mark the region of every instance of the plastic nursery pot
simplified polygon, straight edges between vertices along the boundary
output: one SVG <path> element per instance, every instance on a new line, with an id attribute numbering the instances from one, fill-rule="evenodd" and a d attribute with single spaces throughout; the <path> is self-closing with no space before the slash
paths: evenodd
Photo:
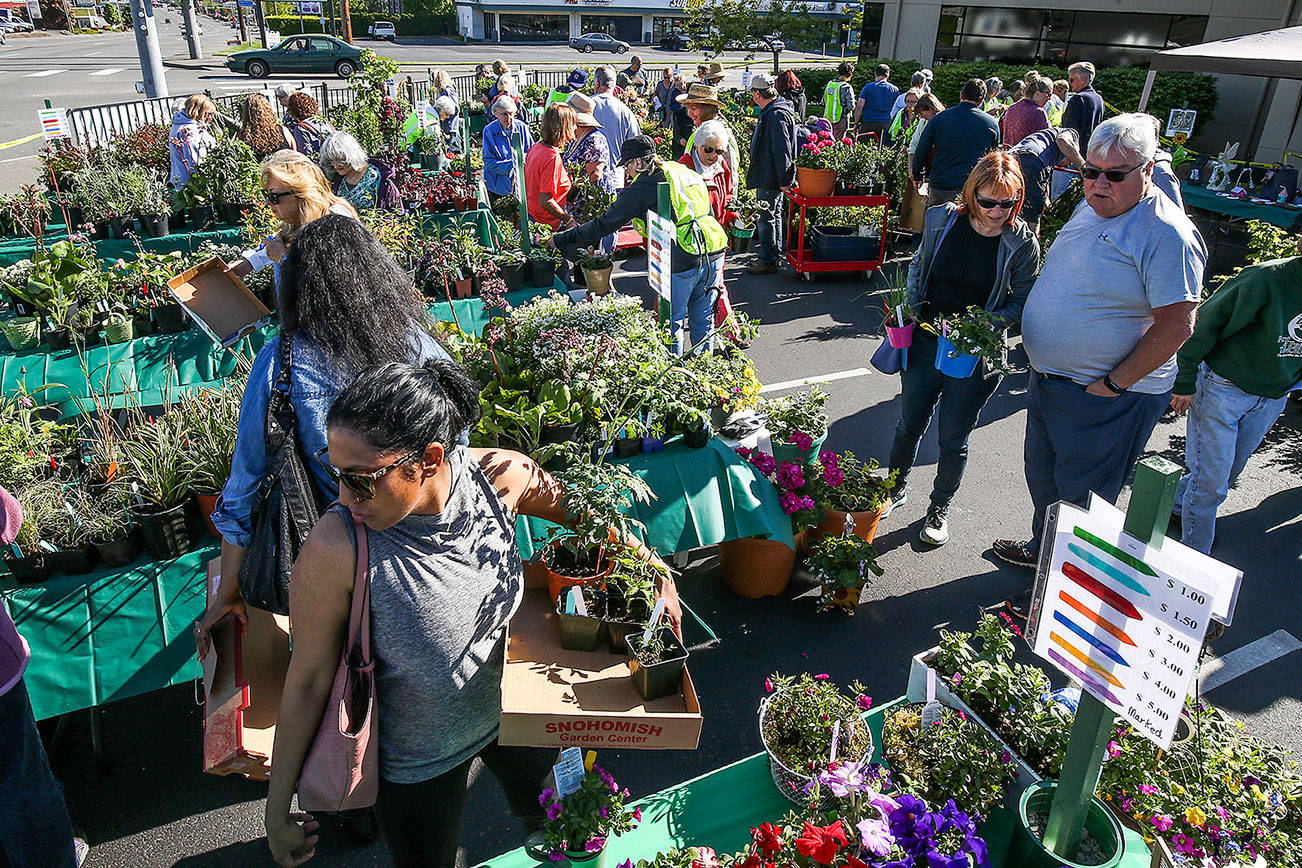
<path id="1" fill-rule="evenodd" d="M 726 586 L 740 596 L 754 599 L 781 594 L 789 583 L 795 560 L 796 550 L 783 542 L 752 537 L 720 542 L 719 549 L 721 576 Z"/>
<path id="2" fill-rule="evenodd" d="M 109 231 L 114 238 L 124 238 L 127 232 L 133 228 L 134 223 L 133 218 L 120 216 L 118 217 L 112 217 L 107 221 Z"/>
<path id="3" fill-rule="evenodd" d="M 712 434 L 709 424 L 702 422 L 695 427 L 683 429 L 682 438 L 683 444 L 690 448 L 703 448 L 708 444 Z"/>
<path id="4" fill-rule="evenodd" d="M 197 205 L 192 208 L 192 217 L 195 230 L 200 231 L 211 228 L 216 223 L 216 217 L 214 207 L 203 205 Z"/>
<path id="5" fill-rule="evenodd" d="M 172 560 L 190 551 L 194 546 L 195 539 L 186 511 L 186 504 L 181 504 L 165 510 L 151 510 L 141 507 L 131 507 L 130 514 L 139 528 L 146 547 L 156 560 Z"/>
<path id="6" fill-rule="evenodd" d="M 90 572 L 95 564 L 97 554 L 94 548 L 88 545 L 66 549 L 62 549 L 52 554 L 55 565 L 58 570 L 68 575 L 81 575 Z"/>
<path id="7" fill-rule="evenodd" d="M 229 203 L 222 206 L 222 210 L 223 222 L 233 226 L 239 225 L 243 219 L 243 211 L 251 206 L 245 203 Z"/>
<path id="8" fill-rule="evenodd" d="M 153 317 L 160 334 L 172 334 L 182 332 L 187 328 L 189 321 L 184 309 L 178 302 L 161 304 L 153 309 Z"/>
<path id="9" fill-rule="evenodd" d="M 157 215 L 141 215 L 140 220 L 143 235 L 152 238 L 158 238 L 167 237 L 170 233 L 171 214 L 159 214 Z"/>
<path id="10" fill-rule="evenodd" d="M 134 337 L 140 337 L 157 333 L 157 325 L 148 313 L 147 315 L 134 317 L 132 320 L 134 333 Z"/>
<path id="11" fill-rule="evenodd" d="M 110 238 L 109 221 L 97 221 L 93 223 L 89 234 L 91 238 L 102 240 Z"/>
<path id="12" fill-rule="evenodd" d="M 801 450 L 795 444 L 774 442 L 772 446 L 773 456 L 778 462 L 789 462 L 802 463 L 810 460 L 818 454 L 827 437 L 827 433 L 825 430 L 820 436 L 813 440 L 809 450 Z"/>
<path id="13" fill-rule="evenodd" d="M 754 225 L 739 225 L 734 223 L 729 232 L 729 247 L 731 252 L 741 254 L 749 251 L 753 241 Z"/>
<path id="14" fill-rule="evenodd" d="M 1100 856 L 1099 861 L 1082 862 L 1069 860 L 1058 856 L 1046 848 L 1036 830 L 1046 824 L 1058 783 L 1050 779 L 1034 783 L 1023 792 L 1018 802 L 1018 822 L 1013 834 L 1005 864 L 1033 868 L 1111 868 L 1120 865 L 1125 855 L 1125 840 L 1121 825 L 1102 801 L 1095 797 L 1091 797 L 1085 823 L 1086 835 L 1096 842 Z"/>
<path id="15" fill-rule="evenodd" d="M 106 322 L 102 327 L 105 343 L 110 345 L 124 343 L 132 340 L 134 335 L 134 320 L 127 319 L 119 322 Z"/>
<path id="16" fill-rule="evenodd" d="M 532 259 L 525 262 L 524 269 L 524 279 L 527 286 L 534 288 L 544 288 L 553 286 L 555 274 L 555 263 L 550 260 L 542 260 Z"/>
<path id="17" fill-rule="evenodd" d="M 909 321 L 902 327 L 887 325 L 886 328 L 888 340 L 891 346 L 900 349 L 909 348 L 912 343 L 915 324 L 913 321 Z"/>
<path id="18" fill-rule="evenodd" d="M 101 560 L 108 566 L 117 568 L 124 567 L 135 561 L 139 554 L 140 546 L 140 539 L 136 529 L 132 528 L 125 536 L 109 541 L 92 543 Z"/>
<path id="19" fill-rule="evenodd" d="M 4 560 L 15 580 L 20 583 L 31 584 L 42 582 L 49 578 L 54 568 L 54 560 L 48 553 L 38 552 L 20 558 L 6 557 Z"/>
<path id="20" fill-rule="evenodd" d="M 20 317 L 0 322 L 0 328 L 13 351 L 19 351 L 33 349 L 39 345 L 41 337 L 41 328 L 39 319 L 32 317 Z"/>
<path id="21" fill-rule="evenodd" d="M 628 458 L 641 453 L 643 445 L 643 437 L 626 437 L 617 439 L 613 442 L 613 450 L 616 458 Z"/>
<path id="22" fill-rule="evenodd" d="M 72 340 L 72 330 L 68 327 L 65 326 L 51 329 L 46 332 L 46 340 L 51 350 L 58 351 L 67 350 L 71 348 Z"/>
<path id="23" fill-rule="evenodd" d="M 959 353 L 952 342 L 946 337 L 938 336 L 935 363 L 936 369 L 945 375 L 957 378 L 965 378 L 971 376 L 975 371 L 979 359 L 977 355 Z"/>
<path id="24" fill-rule="evenodd" d="M 647 454 L 662 451 L 664 447 L 664 438 L 660 438 L 645 436 L 642 439 L 642 453 Z"/>
<path id="25" fill-rule="evenodd" d="M 639 658 L 638 652 L 642 645 L 642 634 L 628 636 L 630 675 L 639 694 L 646 702 L 673 695 L 679 692 L 681 685 L 688 652 L 669 628 L 661 627 L 658 632 L 665 645 L 665 651 L 662 660 L 649 664 L 643 663 Z"/>
<path id="26" fill-rule="evenodd" d="M 539 443 L 543 445 L 560 444 L 578 441 L 581 429 L 581 421 L 571 424 L 553 425 L 544 423 L 540 426 Z"/>
<path id="27" fill-rule="evenodd" d="M 598 268 L 583 267 L 584 282 L 591 294 L 599 296 L 608 294 L 612 289 L 611 278 L 613 266 Z"/>
<path id="28" fill-rule="evenodd" d="M 473 277 L 464 277 L 453 282 L 454 294 L 455 298 L 467 298 L 471 296 L 473 285 Z"/>
<path id="29" fill-rule="evenodd" d="M 559 601 L 557 607 L 560 630 L 560 642 L 562 649 L 589 652 L 595 651 L 600 641 L 603 623 L 600 618 L 566 613 L 564 601 Z"/>
<path id="30" fill-rule="evenodd" d="M 216 508 L 216 504 L 221 492 L 213 493 L 195 493 L 195 501 L 203 522 L 203 528 L 211 537 L 220 538 L 220 534 L 217 530 L 212 520 L 212 515 Z"/>
<path id="31" fill-rule="evenodd" d="M 499 275 L 506 287 L 507 291 L 517 291 L 523 289 L 525 284 L 524 273 L 524 267 L 522 263 L 499 264 Z"/>
<path id="32" fill-rule="evenodd" d="M 560 595 L 566 588 L 578 585 L 601 585 L 613 567 L 613 563 L 603 557 L 599 558 L 596 573 L 584 576 L 574 576 L 560 571 L 552 565 L 557 558 L 559 545 L 554 543 L 543 550 L 542 560 L 547 572 L 549 592 L 553 606 L 557 604 Z"/>
<path id="33" fill-rule="evenodd" d="M 585 868 L 608 868 L 608 847 L 603 847 L 598 853 L 589 853 L 585 851 L 573 851 L 567 850 L 563 851 L 565 860 L 568 864 Z"/>

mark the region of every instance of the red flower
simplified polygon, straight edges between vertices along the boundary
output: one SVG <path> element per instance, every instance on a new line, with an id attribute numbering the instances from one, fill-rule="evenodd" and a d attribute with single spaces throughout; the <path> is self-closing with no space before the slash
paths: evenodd
<path id="1" fill-rule="evenodd" d="M 781 836 L 783 832 L 782 827 L 773 825 L 769 823 L 764 823 L 760 827 L 751 829 L 753 842 L 765 856 L 772 856 L 779 852 L 782 847 Z"/>
<path id="2" fill-rule="evenodd" d="M 867 864 L 853 856 L 847 856 L 847 868 L 868 868 Z"/>
<path id="3" fill-rule="evenodd" d="M 826 827 L 817 827 L 808 822 L 804 823 L 802 835 L 795 842 L 799 853 L 812 859 L 821 865 L 830 865 L 834 860 L 839 849 L 848 842 L 840 820 Z"/>

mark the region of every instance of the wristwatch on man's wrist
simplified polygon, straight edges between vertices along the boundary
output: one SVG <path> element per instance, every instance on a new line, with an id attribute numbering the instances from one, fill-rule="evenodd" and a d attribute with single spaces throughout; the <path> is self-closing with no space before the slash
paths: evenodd
<path id="1" fill-rule="evenodd" d="M 1111 378 L 1110 374 L 1105 374 L 1102 379 L 1104 386 L 1118 395 L 1124 394 L 1127 390 L 1116 384 Z"/>

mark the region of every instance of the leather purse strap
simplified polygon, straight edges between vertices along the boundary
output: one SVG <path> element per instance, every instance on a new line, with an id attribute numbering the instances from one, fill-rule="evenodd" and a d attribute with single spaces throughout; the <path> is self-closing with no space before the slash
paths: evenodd
<path id="1" fill-rule="evenodd" d="M 360 652 L 360 666 L 354 667 L 364 672 L 374 668 L 371 653 L 370 617 L 369 564 L 369 552 L 367 528 L 361 521 L 354 518 L 356 559 L 355 576 L 349 623 L 348 643 L 349 655 L 355 650 Z"/>

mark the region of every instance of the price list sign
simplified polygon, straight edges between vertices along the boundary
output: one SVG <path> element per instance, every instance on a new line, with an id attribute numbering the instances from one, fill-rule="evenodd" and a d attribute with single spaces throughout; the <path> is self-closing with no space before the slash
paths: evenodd
<path id="1" fill-rule="evenodd" d="M 1058 668 L 1161 748 L 1169 748 L 1212 613 L 1214 586 L 1198 572 L 1174 574 L 1168 559 L 1121 531 L 1116 525 L 1069 504 L 1059 503 L 1050 508 L 1045 541 L 1052 546 L 1040 563 L 1028 632 L 1034 652 Z"/>

